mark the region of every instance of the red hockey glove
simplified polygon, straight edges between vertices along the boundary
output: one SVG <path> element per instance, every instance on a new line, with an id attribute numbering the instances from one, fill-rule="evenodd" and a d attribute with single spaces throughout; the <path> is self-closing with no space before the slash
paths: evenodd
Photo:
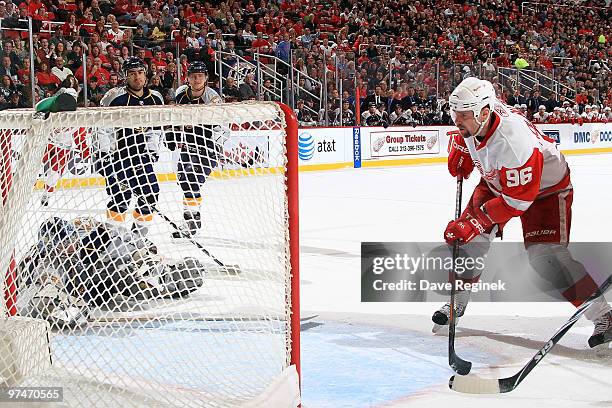
<path id="1" fill-rule="evenodd" d="M 448 168 L 449 172 L 453 177 L 457 177 L 459 175 L 466 179 L 468 178 L 474 168 L 474 164 L 464 140 L 459 131 L 451 131 L 446 134 L 450 137 L 448 148 Z"/>
<path id="2" fill-rule="evenodd" d="M 473 214 L 467 213 L 464 216 L 449 222 L 444 233 L 444 238 L 448 244 L 452 244 L 457 241 L 458 241 L 460 245 L 468 243 L 477 236 L 486 232 L 493 226 L 493 223 L 487 214 L 482 210 L 477 208 Z"/>

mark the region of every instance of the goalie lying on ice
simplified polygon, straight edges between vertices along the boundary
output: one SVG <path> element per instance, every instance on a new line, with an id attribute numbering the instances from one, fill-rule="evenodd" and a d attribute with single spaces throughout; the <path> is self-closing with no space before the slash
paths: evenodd
<path id="1" fill-rule="evenodd" d="M 159 298 L 184 298 L 203 285 L 204 267 L 197 259 L 187 258 L 170 262 L 157 255 L 157 249 L 149 240 L 118 225 L 100 222 L 90 219 L 77 219 L 70 221 L 57 217 L 52 217 L 41 224 L 38 234 L 39 242 L 31 247 L 19 264 L 19 289 L 18 306 L 21 314 L 44 318 L 59 327 L 83 324 L 94 307 L 113 309 L 127 304 Z"/>

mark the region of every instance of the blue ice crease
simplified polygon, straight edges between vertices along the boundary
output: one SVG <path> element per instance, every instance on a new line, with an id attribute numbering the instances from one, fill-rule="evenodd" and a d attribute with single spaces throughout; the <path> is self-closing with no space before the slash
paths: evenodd
<path id="1" fill-rule="evenodd" d="M 448 342 L 446 336 L 435 336 L 420 332 L 333 322 L 316 327 L 302 332 L 302 395 L 305 406 L 310 408 L 345 407 L 358 408 L 379 406 L 411 396 L 429 387 L 447 383 L 452 371 L 448 366 L 447 348 Z M 461 346 L 460 356 L 472 361 L 487 361 L 493 364 L 498 363 L 498 358 Z"/>

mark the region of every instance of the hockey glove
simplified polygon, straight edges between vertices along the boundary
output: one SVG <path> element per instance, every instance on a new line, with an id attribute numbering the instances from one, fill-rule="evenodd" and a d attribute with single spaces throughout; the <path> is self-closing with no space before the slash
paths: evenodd
<path id="1" fill-rule="evenodd" d="M 490 230 L 493 225 L 493 223 L 487 214 L 483 210 L 476 208 L 473 215 L 468 212 L 458 219 L 449 222 L 444 233 L 444 238 L 447 243 L 451 245 L 457 242 L 461 245 L 469 242 L 479 235 L 485 233 Z"/>
<path id="2" fill-rule="evenodd" d="M 448 131 L 449 140 L 448 151 L 449 154 L 448 159 L 448 169 L 450 174 L 454 177 L 461 175 L 464 179 L 468 178 L 474 168 L 474 164 L 464 140 L 459 131 Z"/>

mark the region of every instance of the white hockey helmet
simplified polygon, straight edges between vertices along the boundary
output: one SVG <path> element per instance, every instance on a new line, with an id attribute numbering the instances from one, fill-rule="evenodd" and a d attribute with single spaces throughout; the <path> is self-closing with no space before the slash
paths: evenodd
<path id="1" fill-rule="evenodd" d="M 454 123 L 456 120 L 456 112 L 472 111 L 477 122 L 481 125 L 480 116 L 481 110 L 487 106 L 492 106 L 495 100 L 495 91 L 493 85 L 488 81 L 479 79 L 475 77 L 470 77 L 463 80 L 455 89 L 451 94 L 449 98 L 449 103 L 451 112 L 451 116 Z"/>

